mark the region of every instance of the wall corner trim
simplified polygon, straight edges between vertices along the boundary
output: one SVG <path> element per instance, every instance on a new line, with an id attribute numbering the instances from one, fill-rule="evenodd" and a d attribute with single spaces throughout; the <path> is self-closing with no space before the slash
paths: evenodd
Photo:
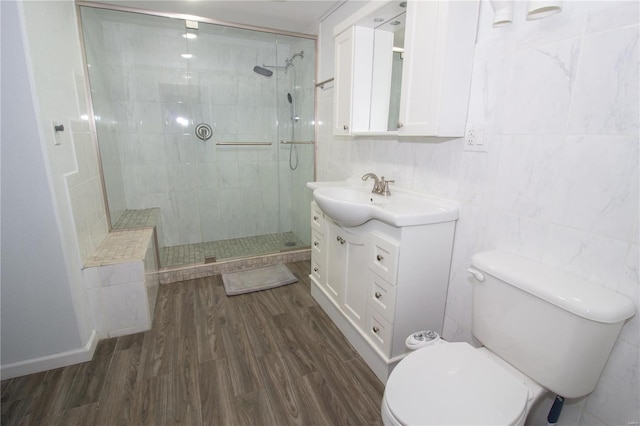
<path id="1" fill-rule="evenodd" d="M 4 365 L 0 365 L 0 378 L 3 380 L 48 370 L 67 366 L 79 363 L 90 361 L 92 358 L 99 340 L 96 330 L 93 330 L 85 346 L 81 348 L 49 355 L 11 363 Z"/>

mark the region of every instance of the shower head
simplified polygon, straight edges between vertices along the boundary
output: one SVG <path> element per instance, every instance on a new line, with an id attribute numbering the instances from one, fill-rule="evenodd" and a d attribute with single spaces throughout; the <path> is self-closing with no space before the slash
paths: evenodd
<path id="1" fill-rule="evenodd" d="M 300 52 L 294 54 L 289 58 L 285 60 L 286 68 L 293 66 L 293 60 L 297 57 L 305 58 L 304 57 L 304 51 L 300 51 Z"/>
<path id="2" fill-rule="evenodd" d="M 255 66 L 253 69 L 253 71 L 259 74 L 267 77 L 271 77 L 273 75 L 273 71 L 267 69 L 259 66 Z"/>

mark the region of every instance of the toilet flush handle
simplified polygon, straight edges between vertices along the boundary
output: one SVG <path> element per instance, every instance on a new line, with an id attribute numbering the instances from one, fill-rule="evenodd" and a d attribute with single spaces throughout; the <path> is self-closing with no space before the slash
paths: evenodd
<path id="1" fill-rule="evenodd" d="M 486 279 L 485 278 L 484 274 L 480 271 L 472 267 L 470 268 L 468 268 L 467 271 L 476 279 L 481 282 L 482 282 Z"/>

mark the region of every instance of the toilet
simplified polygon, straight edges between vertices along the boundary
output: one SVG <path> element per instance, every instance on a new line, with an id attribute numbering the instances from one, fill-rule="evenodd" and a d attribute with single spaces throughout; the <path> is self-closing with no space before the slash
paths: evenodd
<path id="1" fill-rule="evenodd" d="M 386 384 L 381 410 L 384 425 L 523 425 L 531 407 L 548 391 L 566 398 L 582 397 L 593 391 L 624 322 L 635 314 L 635 306 L 630 299 L 612 291 L 538 263 L 505 252 L 488 251 L 473 255 L 470 271 L 472 278 L 472 333 L 485 346 L 477 349 L 467 343 L 450 343 L 441 341 L 409 353 L 394 369 Z"/>

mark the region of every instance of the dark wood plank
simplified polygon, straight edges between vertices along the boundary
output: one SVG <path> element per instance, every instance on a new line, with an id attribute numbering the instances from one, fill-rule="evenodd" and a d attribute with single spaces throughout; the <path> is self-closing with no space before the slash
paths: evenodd
<path id="1" fill-rule="evenodd" d="M 260 389 L 240 396 L 235 397 L 235 408 L 237 412 L 238 420 L 238 425 L 244 425 L 248 426 L 263 425 L 267 426 L 270 425 L 279 426 L 271 408 L 269 400 L 264 389 Z"/>
<path id="2" fill-rule="evenodd" d="M 68 409 L 57 419 L 50 419 L 52 420 L 50 424 L 56 424 L 60 426 L 80 426 L 93 425 L 99 409 L 98 403 L 92 403 Z"/>
<path id="3" fill-rule="evenodd" d="M 221 283 L 216 280 L 200 279 L 195 283 L 195 325 L 198 363 L 203 363 L 225 357 L 224 346 L 217 319 L 216 314 L 223 304 L 226 297 Z"/>
<path id="4" fill-rule="evenodd" d="M 141 350 L 141 346 L 125 350 L 117 351 L 114 353 L 110 369 L 99 403 L 99 410 L 96 424 L 108 426 L 111 425 L 127 425 L 132 423 L 134 400 L 136 396 L 136 383 L 140 361 Z"/>
<path id="5" fill-rule="evenodd" d="M 294 375 L 288 366 L 288 362 L 281 352 L 270 353 L 258 359 L 259 370 L 261 375 L 263 386 L 270 401 L 271 405 L 277 424 L 281 425 L 290 424 L 303 424 L 302 420 L 301 405 L 298 394 L 297 385 Z"/>
<path id="6" fill-rule="evenodd" d="M 239 420 L 237 414 L 235 402 L 235 398 L 230 390 L 232 389 L 232 383 L 226 358 L 222 358 L 198 365 L 200 396 L 202 415 L 202 422 L 206 425 L 216 425 L 225 426 L 238 424 Z"/>
<path id="7" fill-rule="evenodd" d="M 29 419 L 29 424 L 37 425 L 41 424 L 41 419 L 50 419 L 57 418 L 64 413 L 67 393 L 71 386 L 79 368 L 75 365 L 73 366 L 48 371 L 47 375 L 43 381 L 43 391 L 33 402 L 34 406 Z"/>
<path id="8" fill-rule="evenodd" d="M 168 403 L 170 387 L 169 384 L 170 379 L 168 375 L 161 375 L 142 379 L 138 381 L 136 389 L 136 398 L 133 406 L 132 423 L 138 425 L 162 425 L 166 424 L 166 408 Z"/>
<path id="9" fill-rule="evenodd" d="M 98 402 L 107 376 L 112 356 L 114 352 L 116 344 L 116 338 L 101 340 L 97 346 L 92 360 L 79 365 L 78 370 L 71 385 L 65 405 L 66 410 L 79 406 Z"/>

